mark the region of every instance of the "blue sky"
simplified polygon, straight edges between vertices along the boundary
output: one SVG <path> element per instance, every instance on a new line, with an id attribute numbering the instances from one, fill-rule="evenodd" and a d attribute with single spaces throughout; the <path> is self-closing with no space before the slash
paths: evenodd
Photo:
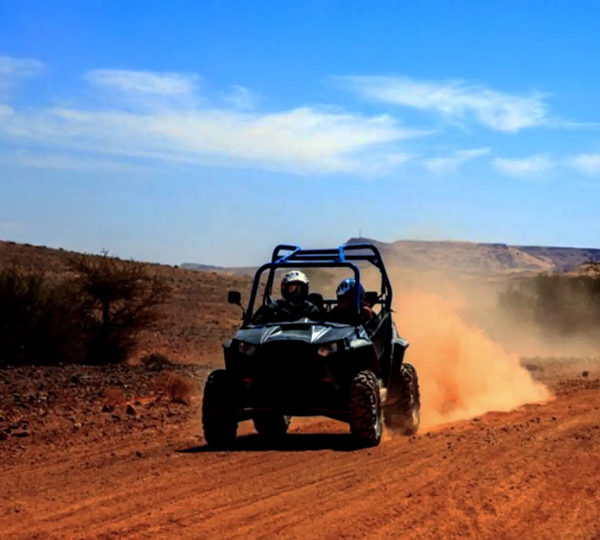
<path id="1" fill-rule="evenodd" d="M 96 253 L 105 248 L 118 256 L 176 264 L 188 261 L 226 265 L 255 264 L 266 258 L 275 243 L 299 243 L 302 247 L 336 245 L 358 233 L 385 241 L 400 239 L 444 239 L 531 244 L 600 247 L 600 82 L 596 67 L 600 44 L 600 4 L 594 1 L 430 1 L 426 2 L 294 0 L 282 2 L 176 1 L 164 2 L 101 0 L 0 2 L 0 238 Z"/>

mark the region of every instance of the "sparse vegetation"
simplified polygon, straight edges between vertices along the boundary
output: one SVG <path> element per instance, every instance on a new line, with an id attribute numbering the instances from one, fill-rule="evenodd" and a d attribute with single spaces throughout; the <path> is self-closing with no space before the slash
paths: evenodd
<path id="1" fill-rule="evenodd" d="M 123 362 L 134 348 L 137 336 L 142 329 L 152 327 L 158 318 L 158 307 L 167 299 L 169 288 L 164 278 L 149 274 L 146 266 L 142 263 L 109 257 L 106 251 L 99 258 L 80 255 L 72 258 L 69 262 L 69 267 L 75 273 L 74 286 L 83 299 L 83 307 L 88 323 L 88 361 L 95 364 L 114 363 Z"/>
<path id="2" fill-rule="evenodd" d="M 78 255 L 69 260 L 70 277 L 59 279 L 48 277 L 43 270 L 35 269 L 25 270 L 16 266 L 8 266 L 0 269 L 0 365 L 54 365 L 58 363 L 84 363 L 99 364 L 124 362 L 135 347 L 139 332 L 152 326 L 157 319 L 159 306 L 168 298 L 169 290 L 163 279 L 150 274 L 142 263 L 116 259 L 103 252 L 101 256 Z"/>
<path id="3" fill-rule="evenodd" d="M 197 386 L 194 380 L 184 375 L 173 372 L 162 372 L 156 379 L 156 389 L 164 391 L 172 402 L 190 405 L 193 397 L 197 392 Z"/>
<path id="4" fill-rule="evenodd" d="M 150 370 L 157 371 L 164 369 L 172 365 L 172 363 L 165 355 L 158 353 L 153 353 L 144 356 L 141 360 L 141 362 L 146 368 Z"/>
<path id="5" fill-rule="evenodd" d="M 24 365 L 28 364 L 51 365 L 63 362 L 67 358 L 76 363 L 84 361 L 86 352 L 85 333 L 86 319 L 81 300 L 67 284 L 62 283 L 54 284 L 39 270 L 24 271 L 12 266 L 0 270 L 0 365 Z"/>
<path id="6" fill-rule="evenodd" d="M 522 280 L 519 284 L 510 286 L 500 294 L 499 303 L 506 311 L 520 323 L 534 323 L 548 336 L 563 336 L 582 335 L 596 340 L 600 339 L 597 330 L 600 324 L 600 266 L 587 268 L 585 275 L 554 274 L 543 274 Z"/>
<path id="7" fill-rule="evenodd" d="M 121 405 L 127 402 L 127 399 L 122 389 L 116 388 L 106 388 L 102 394 L 104 408 L 113 409 L 117 406 Z"/>

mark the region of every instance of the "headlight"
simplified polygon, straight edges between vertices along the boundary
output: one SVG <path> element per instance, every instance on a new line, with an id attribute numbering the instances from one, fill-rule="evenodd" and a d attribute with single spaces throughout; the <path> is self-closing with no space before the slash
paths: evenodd
<path id="1" fill-rule="evenodd" d="M 251 356 L 255 354 L 257 349 L 254 345 L 244 342 L 239 342 L 238 349 L 238 351 L 242 354 L 249 356 Z"/>
<path id="2" fill-rule="evenodd" d="M 333 342 L 319 347 L 318 351 L 317 351 L 320 356 L 325 357 L 329 356 L 331 354 L 336 352 L 338 348 L 338 347 L 337 343 Z"/>

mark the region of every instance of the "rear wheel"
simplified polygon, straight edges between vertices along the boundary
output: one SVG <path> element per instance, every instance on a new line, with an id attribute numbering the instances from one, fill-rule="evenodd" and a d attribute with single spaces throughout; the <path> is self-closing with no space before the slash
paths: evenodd
<path id="1" fill-rule="evenodd" d="M 415 367 L 408 363 L 403 363 L 400 368 L 401 374 L 401 383 L 400 394 L 397 402 L 384 410 L 385 425 L 391 429 L 400 431 L 403 435 L 408 436 L 416 434 L 419 428 L 420 422 L 420 392 L 417 373 Z"/>
<path id="2" fill-rule="evenodd" d="M 349 395 L 350 417 L 350 432 L 365 446 L 377 446 L 381 441 L 383 428 L 382 423 L 379 384 L 377 377 L 372 371 L 366 370 L 358 373 L 353 380 L 350 386 Z"/>
<path id="3" fill-rule="evenodd" d="M 253 420 L 254 426 L 259 435 L 265 438 L 272 439 L 279 439 L 286 435 L 291 421 L 291 417 L 272 412 L 258 414 Z"/>
<path id="4" fill-rule="evenodd" d="M 235 401 L 236 397 L 234 381 L 227 371 L 220 369 L 212 372 L 209 376 L 205 385 L 202 406 L 202 418 L 204 437 L 209 446 L 224 449 L 233 446 L 236 438 L 238 424 L 235 414 Z"/>

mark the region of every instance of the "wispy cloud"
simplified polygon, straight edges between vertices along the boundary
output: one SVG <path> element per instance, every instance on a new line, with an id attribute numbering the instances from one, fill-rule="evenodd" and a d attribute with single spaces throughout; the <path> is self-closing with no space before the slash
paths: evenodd
<path id="1" fill-rule="evenodd" d="M 520 159 L 496 158 L 493 161 L 496 168 L 503 173 L 516 177 L 524 177 L 533 176 L 548 172 L 556 167 L 558 163 L 546 154 L 539 154 Z"/>
<path id="2" fill-rule="evenodd" d="M 197 74 L 99 69 L 87 72 L 83 77 L 95 90 L 89 105 L 75 108 L 45 107 L 19 109 L 8 100 L 0 101 L 0 138 L 22 147 L 21 151 L 0 153 L 0 162 L 6 165 L 46 169 L 132 171 L 141 169 L 140 159 L 195 166 L 249 167 L 302 174 L 352 173 L 367 176 L 378 176 L 393 173 L 410 160 L 436 174 L 457 172 L 463 164 L 492 152 L 488 147 L 459 150 L 447 155 L 428 155 L 426 146 L 413 142 L 410 146 L 405 141 L 421 138 L 438 132 L 405 126 L 390 114 L 368 115 L 345 110 L 336 106 L 300 106 L 287 110 L 264 112 L 258 111 L 256 94 L 245 86 L 234 85 L 227 91 L 210 96 L 200 95 Z M 468 85 L 463 81 L 437 82 L 381 77 L 347 77 L 340 80 L 367 98 L 439 113 L 450 121 L 464 120 L 469 117 L 493 129 L 512 132 L 536 125 L 553 126 L 541 96 L 536 94 L 527 96 L 502 93 L 485 87 Z M 500 172 L 517 177 L 535 176 L 561 166 L 591 174 L 600 173 L 600 154 L 582 154 L 559 159 L 544 153 L 523 158 L 496 158 L 491 162 Z M 0 56 L 0 86 L 38 75 L 45 69 L 40 61 Z"/>
<path id="3" fill-rule="evenodd" d="M 145 94 L 172 95 L 188 94 L 193 92 L 199 77 L 194 74 L 166 73 L 160 73 L 144 71 L 134 71 L 101 69 L 89 71 L 86 75 L 86 79 L 92 84 L 105 87 L 110 87 L 129 92 L 137 92 Z"/>
<path id="4" fill-rule="evenodd" d="M 42 109 L 35 111 L 19 112 L 7 107 L 0 111 L 0 137 L 24 141 L 28 140 L 75 149 L 132 156 L 141 156 L 193 164 L 216 164 L 228 166 L 256 166 L 269 169 L 316 173 L 339 172 L 367 172 L 372 162 L 367 158 L 370 153 L 381 153 L 380 145 L 426 135 L 428 133 L 402 127 L 390 116 L 368 117 L 356 114 L 323 111 L 305 107 L 273 114 L 254 114 L 218 110 L 140 114 L 124 112 L 105 112 L 65 109 Z"/>
<path id="5" fill-rule="evenodd" d="M 421 81 L 408 78 L 360 76 L 356 77 L 339 77 L 335 79 L 367 99 L 424 110 L 434 111 L 453 121 L 461 120 L 469 116 L 488 127 L 499 131 L 516 132 L 522 129 L 542 125 L 547 120 L 547 109 L 541 94 L 535 93 L 524 95 L 505 93 L 479 85 L 470 85 L 462 80 L 455 80 L 439 82 L 433 81 Z"/>
<path id="6" fill-rule="evenodd" d="M 596 153 L 590 154 L 581 154 L 573 156 L 566 160 L 569 165 L 577 170 L 586 174 L 593 175 L 600 173 L 600 154 Z"/>
<path id="7" fill-rule="evenodd" d="M 87 72 L 83 78 L 101 93 L 96 94 L 102 106 L 71 108 L 46 107 L 21 110 L 0 102 L 0 137 L 14 144 L 45 146 L 52 151 L 44 155 L 23 152 L 9 156 L 11 163 L 27 167 L 74 169 L 108 165 L 85 158 L 67 156 L 72 151 L 152 159 L 185 164 L 259 168 L 300 173 L 327 173 L 346 172 L 366 174 L 389 172 L 408 160 L 408 154 L 398 144 L 405 140 L 428 135 L 431 131 L 406 128 L 390 115 L 369 116 L 330 107 L 299 107 L 289 110 L 266 113 L 254 112 L 256 97 L 251 90 L 239 85 L 219 97 L 226 107 L 207 107 L 207 101 L 198 100 L 197 75 L 189 74 L 100 69 Z M 11 64 L 11 69 L 34 70 L 40 66 L 34 60 L 29 63 Z M 114 164 L 120 170 L 123 164 Z"/>
<path id="8" fill-rule="evenodd" d="M 30 59 L 19 59 L 0 55 L 0 92 L 11 89 L 18 84 L 21 80 L 37 76 L 44 70 L 44 64 L 38 60 Z"/>
<path id="9" fill-rule="evenodd" d="M 230 106 L 237 110 L 248 111 L 254 109 L 258 99 L 255 93 L 243 86 L 237 85 L 233 85 L 231 91 L 223 95 L 223 101 Z"/>
<path id="10" fill-rule="evenodd" d="M 153 170 L 149 167 L 145 167 L 140 165 L 120 162 L 111 160 L 91 158 L 87 156 L 81 157 L 63 153 L 33 152 L 21 149 L 16 151 L 0 153 L 0 164 L 5 166 L 48 169 L 80 171 L 139 172 L 149 173 Z"/>
<path id="11" fill-rule="evenodd" d="M 455 173 L 462 164 L 487 154 L 490 152 L 490 148 L 477 148 L 479 149 L 460 150 L 453 153 L 452 155 L 444 157 L 432 158 L 424 160 L 424 165 L 431 171 L 438 174 L 445 173 Z"/>

